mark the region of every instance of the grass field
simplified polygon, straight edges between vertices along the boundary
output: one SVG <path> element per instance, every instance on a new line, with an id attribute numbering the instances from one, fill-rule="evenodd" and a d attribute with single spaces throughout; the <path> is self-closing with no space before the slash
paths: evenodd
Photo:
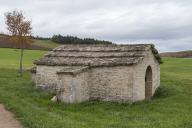
<path id="1" fill-rule="evenodd" d="M 164 63 L 161 67 L 161 86 L 154 98 L 150 101 L 145 101 L 132 104 L 122 104 L 106 102 L 87 102 L 79 104 L 74 104 L 70 105 L 58 103 L 54 103 L 49 100 L 53 95 L 48 93 L 39 91 L 34 89 L 30 81 L 30 73 L 26 71 L 23 78 L 19 77 L 17 70 L 18 51 L 10 49 L 0 49 L 0 102 L 6 106 L 6 108 L 13 112 L 26 128 L 192 128 L 192 59 L 184 59 L 168 58 L 164 59 Z M 26 51 L 24 63 L 26 69 L 32 66 L 32 60 L 37 59 L 45 53 L 41 51 Z"/>
<path id="2" fill-rule="evenodd" d="M 15 69 L 19 67 L 19 63 L 20 51 L 19 49 L 14 49 L 4 48 L 0 48 L 0 68 L 8 68 L 13 69 L 13 68 Z M 24 68 L 28 68 L 32 67 L 33 63 L 33 60 L 35 60 L 43 56 L 46 52 L 47 51 L 31 50 L 24 50 L 24 58 L 23 56 L 24 61 L 23 66 L 24 64 Z"/>

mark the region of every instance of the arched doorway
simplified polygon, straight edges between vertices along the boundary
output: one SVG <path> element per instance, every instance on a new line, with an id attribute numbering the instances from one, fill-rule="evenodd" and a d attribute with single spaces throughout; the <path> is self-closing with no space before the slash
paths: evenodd
<path id="1" fill-rule="evenodd" d="M 151 66 L 148 66 L 146 70 L 145 79 L 145 99 L 147 99 L 147 100 L 151 98 L 152 96 L 152 70 Z"/>

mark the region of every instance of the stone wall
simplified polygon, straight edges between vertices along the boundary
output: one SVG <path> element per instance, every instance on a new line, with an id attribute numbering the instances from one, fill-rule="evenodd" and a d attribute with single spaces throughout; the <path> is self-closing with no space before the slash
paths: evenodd
<path id="1" fill-rule="evenodd" d="M 141 62 L 136 65 L 128 66 L 124 66 L 102 67 L 97 67 L 89 69 L 76 75 L 64 74 L 57 74 L 57 72 L 64 68 L 68 68 L 70 66 L 37 66 L 37 69 L 35 81 L 37 87 L 46 90 L 52 90 L 57 92 L 57 96 L 60 101 L 67 103 L 80 102 L 88 100 L 116 101 L 119 102 L 132 102 L 146 99 L 145 98 L 145 76 L 147 67 L 151 65 L 153 78 L 152 92 L 154 94 L 155 91 L 160 84 L 160 69 L 159 64 L 153 55 L 151 51 L 148 51 L 146 56 Z"/>
<path id="2" fill-rule="evenodd" d="M 112 101 L 126 102 L 130 102 L 131 101 L 132 93 L 132 87 L 133 79 L 132 75 L 133 71 L 131 67 L 127 66 L 116 66 L 114 67 L 106 67 L 94 68 L 90 71 L 89 76 L 90 94 L 90 98 L 93 100 Z"/>
<path id="3" fill-rule="evenodd" d="M 60 89 L 57 93 L 57 97 L 59 101 L 67 103 L 76 103 L 85 101 L 89 100 L 89 92 L 88 79 L 88 74 L 87 72 L 83 72 L 81 73 L 76 75 L 64 74 L 59 74 L 59 81 L 58 85 Z"/>
<path id="4" fill-rule="evenodd" d="M 33 83 L 36 83 L 36 87 L 41 89 L 46 90 L 56 91 L 57 89 L 58 77 L 56 73 L 58 71 L 62 69 L 64 67 L 56 66 L 37 66 L 36 75 L 35 82 Z"/>
<path id="5" fill-rule="evenodd" d="M 156 89 L 159 87 L 160 83 L 160 66 L 156 59 L 155 60 L 154 56 L 151 51 L 149 51 L 145 54 L 147 54 L 145 58 L 141 62 L 136 65 L 133 66 L 134 74 L 133 92 L 133 102 L 135 101 L 144 100 L 145 98 L 145 80 L 146 70 L 148 66 L 151 66 L 152 70 L 152 95 L 154 94 Z"/>

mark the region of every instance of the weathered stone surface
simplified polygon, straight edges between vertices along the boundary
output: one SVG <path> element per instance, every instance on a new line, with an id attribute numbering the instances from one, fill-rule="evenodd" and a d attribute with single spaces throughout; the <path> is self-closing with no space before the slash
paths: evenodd
<path id="1" fill-rule="evenodd" d="M 33 75 L 33 80 L 37 87 L 46 90 L 51 90 L 56 92 L 56 96 L 59 101 L 66 103 L 76 103 L 91 100 L 113 101 L 118 102 L 133 102 L 142 100 L 146 99 L 146 94 L 152 97 L 156 90 L 160 84 L 160 63 L 156 56 L 158 52 L 150 48 L 150 45 L 143 45 L 141 46 L 137 45 L 133 45 L 130 47 L 126 46 L 126 47 L 121 46 L 117 47 L 111 46 L 110 48 L 101 46 L 101 51 L 109 52 L 118 51 L 117 53 L 113 53 L 107 54 L 99 53 L 95 55 L 91 55 L 90 53 L 85 53 L 91 51 L 95 52 L 99 52 L 100 47 L 99 46 L 91 48 L 93 47 L 89 46 L 90 47 L 83 46 L 79 48 L 75 46 L 74 48 L 70 46 L 71 49 L 63 49 L 69 47 L 65 46 L 54 49 L 54 53 L 50 53 L 45 56 L 54 58 L 55 54 L 59 59 L 58 63 L 64 62 L 66 56 L 71 56 L 67 58 L 71 61 L 66 63 L 67 65 L 58 65 L 52 66 L 48 64 L 46 65 L 37 65 L 36 72 L 34 76 Z M 134 54 L 128 54 L 134 58 L 141 57 L 140 51 L 142 51 L 142 59 L 137 59 L 136 58 L 137 62 L 130 61 L 131 65 L 125 65 L 130 62 L 129 61 L 130 57 L 127 56 L 127 51 L 132 52 L 134 51 Z M 150 67 L 152 75 L 150 80 L 146 79 L 146 70 Z M 71 60 L 69 58 L 71 57 L 79 64 L 81 64 L 77 66 L 73 65 Z M 85 59 L 85 57 L 87 62 L 80 61 L 79 63 L 78 57 Z M 73 52 L 80 52 L 81 54 L 77 55 Z M 108 64 L 107 59 L 112 59 Z M 114 55 L 116 57 L 115 62 L 113 59 Z M 125 61 L 124 64 L 123 66 L 121 61 Z M 118 53 L 120 52 L 125 52 L 126 54 Z M 101 60 L 103 59 L 102 55 L 104 55 L 104 61 Z M 95 63 L 93 63 L 93 59 L 95 59 Z M 105 66 L 103 63 L 107 62 Z M 63 55 L 62 52 L 66 52 Z M 68 53 L 72 52 L 72 54 Z M 127 57 L 127 59 L 123 59 Z"/>
<path id="2" fill-rule="evenodd" d="M 62 102 L 69 103 L 77 103 L 89 100 L 89 89 L 88 80 L 89 76 L 88 72 L 82 72 L 82 73 L 75 76 L 74 75 L 66 74 L 58 74 L 59 79 L 58 84 L 60 89 L 57 93 L 58 100 Z"/>
<path id="3" fill-rule="evenodd" d="M 139 63 L 145 56 L 145 52 L 152 49 L 152 53 L 159 63 L 161 63 L 161 59 L 157 51 L 152 44 L 142 44 L 122 45 L 116 45 L 112 44 L 114 45 L 63 45 L 56 48 L 52 51 L 48 53 L 42 58 L 34 62 L 34 63 L 38 65 L 59 66 L 88 66 L 92 67 L 107 66 L 120 66 L 131 65 Z"/>
<path id="4" fill-rule="evenodd" d="M 160 66 L 158 62 L 155 58 L 152 53 L 152 51 L 148 51 L 147 53 L 146 51 L 146 56 L 143 61 L 142 61 L 138 64 L 133 66 L 133 70 L 135 75 L 134 75 L 133 98 L 132 98 L 134 103 L 134 101 L 136 101 L 140 100 L 144 100 L 145 98 L 145 88 L 146 80 L 145 82 L 146 70 L 148 66 L 150 66 L 152 70 L 152 95 L 154 94 L 156 89 L 159 87 L 160 83 Z"/>

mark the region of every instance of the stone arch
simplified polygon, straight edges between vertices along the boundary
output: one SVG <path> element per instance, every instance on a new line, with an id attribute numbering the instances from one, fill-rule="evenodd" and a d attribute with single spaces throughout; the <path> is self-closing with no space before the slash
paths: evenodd
<path id="1" fill-rule="evenodd" d="M 146 70 L 145 79 L 145 99 L 148 99 L 146 100 L 151 99 L 152 95 L 152 79 L 153 81 L 152 74 L 152 70 L 151 66 L 148 66 Z"/>

